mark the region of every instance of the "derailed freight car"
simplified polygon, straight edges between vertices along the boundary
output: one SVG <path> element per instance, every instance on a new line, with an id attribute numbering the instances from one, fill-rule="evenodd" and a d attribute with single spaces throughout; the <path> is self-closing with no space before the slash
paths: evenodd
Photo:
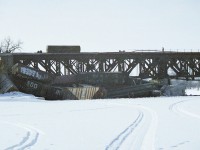
<path id="1" fill-rule="evenodd" d="M 128 97 L 132 98 L 135 97 L 144 97 L 153 96 L 157 96 L 157 93 L 155 93 L 155 90 L 159 90 L 160 89 L 160 85 L 155 83 L 145 83 L 143 84 L 131 86 L 118 87 L 116 88 L 107 89 L 107 97 L 110 98 Z"/>
<path id="2" fill-rule="evenodd" d="M 15 77 L 14 82 L 17 86 L 17 87 L 20 91 L 25 93 L 32 94 L 39 97 L 43 97 L 47 100 L 72 100 L 89 99 L 93 99 L 104 98 L 105 96 L 105 90 L 99 87 L 90 86 L 86 87 L 60 87 L 54 86 L 47 84 L 42 83 L 37 81 L 35 81 L 28 79 L 24 79 L 16 78 Z"/>
<path id="3" fill-rule="evenodd" d="M 13 80 L 19 91 L 26 93 L 32 94 L 36 96 L 43 97 L 47 100 L 69 100 L 92 99 L 107 98 L 130 97 L 153 96 L 153 91 L 160 89 L 159 85 L 155 83 L 144 82 L 140 81 L 140 83 L 136 85 L 136 80 L 131 78 L 126 74 L 121 72 L 117 72 L 111 73 L 103 72 L 81 73 L 77 75 L 55 76 L 49 73 L 19 64 L 17 64 L 12 67 Z"/>
<path id="4" fill-rule="evenodd" d="M 13 81 L 15 83 L 19 90 L 25 93 L 32 94 L 36 96 L 43 97 L 48 100 L 58 100 L 71 99 L 75 100 L 84 99 L 91 99 L 104 98 L 105 96 L 105 90 L 104 90 L 98 86 L 79 86 L 79 85 L 76 79 L 76 76 L 71 75 L 69 76 L 59 76 L 57 77 L 49 73 L 29 67 L 16 63 L 12 68 Z M 72 87 L 75 85 L 77 87 Z"/>
<path id="5" fill-rule="evenodd" d="M 132 85 L 133 83 L 131 79 L 130 79 L 128 74 L 120 72 L 91 72 L 87 73 L 81 73 L 77 74 L 77 81 L 80 83 L 88 84 L 93 85 L 107 86 L 111 86 L 124 85 Z"/>

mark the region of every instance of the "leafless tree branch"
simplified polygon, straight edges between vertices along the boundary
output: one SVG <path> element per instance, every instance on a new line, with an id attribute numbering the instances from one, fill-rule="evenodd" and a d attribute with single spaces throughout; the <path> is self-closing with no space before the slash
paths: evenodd
<path id="1" fill-rule="evenodd" d="M 0 53 L 12 53 L 17 50 L 21 50 L 22 49 L 21 45 L 23 44 L 21 41 L 15 42 L 13 40 L 12 41 L 10 37 L 8 37 L 3 40 L 2 41 L 0 47 Z"/>

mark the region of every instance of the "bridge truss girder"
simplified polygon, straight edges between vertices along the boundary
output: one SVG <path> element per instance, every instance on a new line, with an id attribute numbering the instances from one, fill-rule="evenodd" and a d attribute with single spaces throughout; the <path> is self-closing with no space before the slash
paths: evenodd
<path id="1" fill-rule="evenodd" d="M 193 79 L 196 77 L 200 77 L 200 53 L 188 53 L 158 52 L 151 53 L 128 52 L 119 53 L 89 53 L 67 54 L 52 54 L 48 53 L 36 54 L 13 54 L 13 63 L 21 63 L 25 65 L 33 67 L 56 75 L 77 74 L 81 72 L 124 72 L 128 74 L 137 71 L 136 77 L 147 78 L 177 78 L 182 77 L 188 79 Z"/>

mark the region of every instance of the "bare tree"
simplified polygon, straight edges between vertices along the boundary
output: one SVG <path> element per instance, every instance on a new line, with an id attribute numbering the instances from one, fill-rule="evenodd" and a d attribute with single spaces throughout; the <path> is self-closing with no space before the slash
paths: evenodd
<path id="1" fill-rule="evenodd" d="M 17 50 L 21 50 L 22 49 L 21 45 L 23 44 L 21 41 L 15 42 L 13 40 L 12 41 L 10 37 L 8 37 L 3 40 L 2 41 L 0 47 L 0 53 L 12 53 Z"/>

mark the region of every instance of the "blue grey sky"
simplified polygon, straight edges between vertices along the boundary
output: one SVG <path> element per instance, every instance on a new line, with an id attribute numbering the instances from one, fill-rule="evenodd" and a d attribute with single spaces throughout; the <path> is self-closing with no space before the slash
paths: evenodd
<path id="1" fill-rule="evenodd" d="M 42 50 L 45 51 L 47 45 L 80 45 L 83 52 L 90 51 L 114 51 L 123 50 L 130 51 L 136 49 L 161 49 L 163 46 L 166 49 L 200 49 L 200 0 L 0 0 L 0 39 L 9 36 L 13 39 L 23 41 L 23 52 L 34 52 L 38 50 Z"/>

